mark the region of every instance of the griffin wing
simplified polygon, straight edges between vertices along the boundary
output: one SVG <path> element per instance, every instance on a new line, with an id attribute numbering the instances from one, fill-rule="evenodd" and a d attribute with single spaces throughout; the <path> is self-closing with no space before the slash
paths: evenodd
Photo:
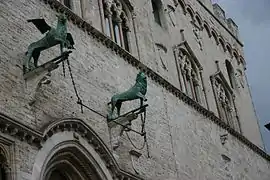
<path id="1" fill-rule="evenodd" d="M 36 29 L 40 29 L 38 30 L 43 34 L 50 30 L 51 28 L 46 22 L 44 19 L 29 19 L 31 20 L 27 20 L 27 22 L 31 22 L 38 28 Z"/>
<path id="2" fill-rule="evenodd" d="M 67 33 L 67 39 L 72 47 L 73 47 L 74 43 L 75 45 L 72 35 L 69 33 Z"/>

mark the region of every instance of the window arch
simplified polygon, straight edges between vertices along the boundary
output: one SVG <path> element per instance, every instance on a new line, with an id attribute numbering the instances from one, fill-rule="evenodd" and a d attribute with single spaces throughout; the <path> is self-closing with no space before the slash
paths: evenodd
<path id="1" fill-rule="evenodd" d="M 199 14 L 197 12 L 195 15 L 195 19 L 197 24 L 201 29 L 202 26 L 202 20 Z"/>
<path id="2" fill-rule="evenodd" d="M 204 99 L 202 91 L 203 86 L 202 83 L 201 76 L 201 72 L 200 74 L 201 69 L 200 65 L 196 61 L 193 56 L 189 55 L 191 54 L 183 48 L 179 48 L 176 50 L 176 58 L 177 66 L 179 74 L 180 89 L 191 98 L 197 102 L 202 104 Z"/>
<path id="3" fill-rule="evenodd" d="M 195 14 L 193 10 L 190 6 L 189 4 L 186 9 L 188 15 L 190 16 L 192 22 L 193 20 L 194 22 L 194 18 Z"/>
<path id="4" fill-rule="evenodd" d="M 227 72 L 231 86 L 234 90 L 236 88 L 236 84 L 235 73 L 233 67 L 229 61 L 227 60 L 225 60 L 225 61 Z"/>
<path id="5" fill-rule="evenodd" d="M 186 13 L 186 7 L 185 9 L 186 5 L 185 2 L 182 0 L 178 0 L 179 3 L 185 15 Z"/>
<path id="6" fill-rule="evenodd" d="M 204 21 L 203 26 L 207 33 L 209 37 L 211 37 L 211 33 L 210 28 L 207 22 L 205 22 Z"/>
<path id="7" fill-rule="evenodd" d="M 233 57 L 239 64 L 239 57 L 237 52 L 234 48 L 233 50 Z"/>
<path id="8" fill-rule="evenodd" d="M 228 52 L 231 57 L 232 55 L 232 50 L 231 46 L 227 43 L 226 45 L 226 49 Z"/>
<path id="9" fill-rule="evenodd" d="M 226 51 L 225 44 L 225 43 L 222 37 L 219 37 L 218 39 L 219 43 L 221 46 L 223 51 L 225 52 Z"/>
<path id="10" fill-rule="evenodd" d="M 219 44 L 218 39 L 218 35 L 214 29 L 211 30 L 211 35 L 212 35 L 217 45 Z"/>
<path id="11" fill-rule="evenodd" d="M 211 80 L 214 93 L 219 116 L 221 120 L 222 120 L 232 128 L 239 132 L 241 132 L 239 121 L 237 116 L 236 115 L 236 111 L 234 102 L 234 98 L 232 92 L 228 87 L 226 82 L 221 74 L 220 73 L 213 76 L 211 76 Z"/>
<path id="12" fill-rule="evenodd" d="M 130 30 L 129 19 L 129 18 L 126 5 L 121 1 L 119 0 L 114 0 L 111 2 L 107 0 L 103 0 L 104 18 L 104 33 L 113 40 L 113 41 L 126 50 L 129 51 L 129 46 L 128 39 Z"/>

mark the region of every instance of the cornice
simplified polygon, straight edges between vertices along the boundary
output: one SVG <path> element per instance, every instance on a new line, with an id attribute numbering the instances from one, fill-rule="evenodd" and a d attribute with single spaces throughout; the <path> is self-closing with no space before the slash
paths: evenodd
<path id="1" fill-rule="evenodd" d="M 249 147 L 251 149 L 260 155 L 267 160 L 270 161 L 270 156 L 265 152 L 242 135 L 233 129 L 216 116 L 214 113 L 208 110 L 192 99 L 183 93 L 177 88 L 170 83 L 130 54 L 130 53 L 123 49 L 110 39 L 101 32 L 95 28 L 78 16 L 56 0 L 41 0 L 50 5 L 51 8 L 58 12 L 66 13 L 68 19 L 72 21 L 76 25 L 84 31 L 85 31 L 95 39 L 103 44 L 112 50 L 135 68 L 139 69 L 145 73 L 148 77 L 174 95 L 206 117 L 221 127 L 226 130 L 232 135 Z M 19 133 L 26 134 L 29 136 L 23 136 L 22 140 L 27 140 L 28 143 L 34 143 L 38 145 L 43 138 L 43 134 L 39 132 L 33 130 L 24 125 L 13 120 L 9 127 L 13 129 L 19 129 Z M 4 128 L 0 125 L 1 127 L 1 131 L 9 134 L 18 138 L 18 133 L 11 131 L 14 133 L 10 133 L 10 131 L 3 131 Z M 6 118 L 2 119 L 3 115 L 0 115 L 0 121 L 2 125 L 3 121 L 4 121 L 6 125 L 5 119 L 11 122 L 11 118 Z M 32 137 L 30 141 L 25 137 Z"/>

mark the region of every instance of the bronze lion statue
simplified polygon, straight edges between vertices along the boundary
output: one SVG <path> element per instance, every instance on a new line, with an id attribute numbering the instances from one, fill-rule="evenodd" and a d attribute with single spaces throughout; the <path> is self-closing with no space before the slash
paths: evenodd
<path id="1" fill-rule="evenodd" d="M 115 107 L 117 108 L 117 113 L 118 117 L 120 116 L 120 112 L 121 106 L 123 102 L 128 101 L 139 99 L 140 99 L 140 103 L 141 107 L 143 105 L 143 101 L 147 101 L 147 99 L 145 97 L 147 90 L 147 79 L 144 73 L 143 72 L 139 72 L 137 75 L 135 85 L 126 91 L 122 93 L 114 95 L 111 99 L 110 103 L 108 104 L 111 104 L 111 111 L 108 116 L 108 119 L 112 119 L 112 117 Z"/>

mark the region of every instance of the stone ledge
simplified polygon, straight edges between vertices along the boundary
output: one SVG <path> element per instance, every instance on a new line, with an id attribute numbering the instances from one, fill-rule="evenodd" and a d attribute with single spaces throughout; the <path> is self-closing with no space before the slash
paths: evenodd
<path id="1" fill-rule="evenodd" d="M 162 77 L 137 59 L 128 52 L 122 48 L 114 42 L 108 37 L 98 30 L 85 21 L 80 17 L 73 12 L 62 4 L 56 0 L 40 0 L 50 5 L 50 7 L 58 12 L 66 14 L 68 19 L 72 21 L 76 25 L 84 31 L 85 31 L 99 42 L 103 43 L 107 47 L 111 49 L 130 64 L 138 69 L 142 70 L 145 74 L 168 91 L 192 107 L 203 115 L 208 118 L 212 121 L 226 130 L 250 148 L 267 160 L 270 161 L 270 156 L 265 152 L 246 138 L 241 134 L 236 131 L 226 124 L 220 119 L 212 112 L 206 109 L 198 103 L 189 97 Z"/>

